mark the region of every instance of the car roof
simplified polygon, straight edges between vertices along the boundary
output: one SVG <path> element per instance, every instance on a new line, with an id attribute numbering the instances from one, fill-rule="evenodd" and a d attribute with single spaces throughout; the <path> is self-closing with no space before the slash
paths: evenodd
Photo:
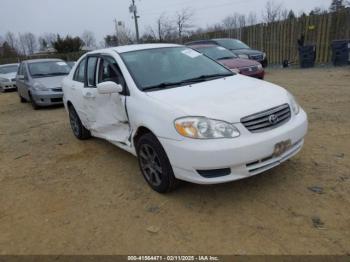
<path id="1" fill-rule="evenodd" d="M 218 45 L 214 44 L 203 44 L 198 43 L 194 44 L 190 44 L 187 46 L 195 49 L 198 48 L 213 47 L 218 47 Z"/>
<path id="2" fill-rule="evenodd" d="M 216 38 L 211 40 L 214 40 L 212 41 L 223 40 L 236 40 L 236 41 L 239 39 L 231 38 Z"/>
<path id="3" fill-rule="evenodd" d="M 12 63 L 10 64 L 4 64 L 0 65 L 0 67 L 11 66 L 16 66 L 14 65 L 19 66 L 19 63 Z"/>
<path id="4" fill-rule="evenodd" d="M 143 50 L 161 48 L 175 47 L 179 47 L 182 45 L 172 44 L 135 44 L 133 45 L 129 45 L 114 47 L 103 49 L 93 51 L 88 53 L 89 54 L 93 54 L 107 52 L 114 51 L 118 53 L 123 53 L 127 52 Z"/>
<path id="5" fill-rule="evenodd" d="M 59 61 L 63 61 L 62 59 L 54 58 L 49 59 L 49 58 L 47 59 L 36 59 L 24 60 L 23 62 L 29 63 L 33 63 L 46 62 L 52 62 Z"/>

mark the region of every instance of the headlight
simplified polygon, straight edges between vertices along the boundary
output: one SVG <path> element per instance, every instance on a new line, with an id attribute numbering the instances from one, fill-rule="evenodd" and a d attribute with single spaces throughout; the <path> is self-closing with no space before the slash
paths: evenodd
<path id="1" fill-rule="evenodd" d="M 0 82 L 4 82 L 2 83 L 7 82 L 8 82 L 8 79 L 2 78 L 0 78 Z"/>
<path id="2" fill-rule="evenodd" d="M 178 133 L 182 136 L 197 139 L 206 139 L 227 138 L 231 138 L 238 137 L 240 134 L 237 128 L 233 125 L 229 123 L 222 121 L 210 119 L 203 117 L 186 117 L 175 120 L 175 127 Z"/>
<path id="3" fill-rule="evenodd" d="M 263 58 L 265 61 L 266 57 L 266 53 L 263 53 Z"/>
<path id="4" fill-rule="evenodd" d="M 260 64 L 259 63 L 258 68 L 259 72 L 261 70 L 263 70 L 263 66 Z"/>
<path id="5" fill-rule="evenodd" d="M 238 54 L 238 57 L 244 59 L 249 59 L 249 56 L 245 54 Z"/>
<path id="6" fill-rule="evenodd" d="M 290 102 L 290 105 L 294 114 L 297 115 L 300 111 L 300 107 L 296 100 L 292 94 L 288 93 Z"/>
<path id="7" fill-rule="evenodd" d="M 236 68 L 233 68 L 229 70 L 233 72 L 233 73 L 240 74 L 240 70 Z"/>
<path id="8" fill-rule="evenodd" d="M 35 84 L 34 82 L 33 89 L 34 89 L 38 91 L 48 91 L 49 89 L 42 84 L 37 82 Z"/>

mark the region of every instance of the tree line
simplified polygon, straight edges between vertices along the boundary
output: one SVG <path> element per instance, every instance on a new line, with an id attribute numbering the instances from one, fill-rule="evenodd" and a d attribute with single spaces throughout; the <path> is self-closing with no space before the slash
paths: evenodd
<path id="1" fill-rule="evenodd" d="M 346 8 L 350 7 L 350 0 L 332 0 L 328 9 L 326 10 L 316 6 L 309 14 L 303 13 L 295 14 L 293 10 L 288 10 L 280 3 L 270 0 L 266 4 L 260 17 L 257 13 L 251 12 L 247 15 L 236 13 L 224 17 L 221 22 L 202 28 L 195 29 L 194 20 L 195 11 L 188 8 L 180 10 L 170 16 L 165 13 L 160 14 L 153 24 L 146 26 L 140 42 L 182 42 L 183 37 L 201 33 L 243 28 L 250 25 L 261 23 L 269 23 L 309 15 L 317 15 L 332 12 L 336 12 Z M 113 34 L 106 35 L 103 40 L 98 45 L 93 32 L 85 30 L 81 36 L 68 36 L 63 37 L 58 34 L 48 33 L 43 34 L 38 37 L 30 32 L 16 34 L 12 32 L 8 32 L 3 36 L 0 35 L 0 47 L 2 43 L 2 52 L 0 56 L 7 57 L 12 57 L 22 55 L 31 55 L 38 51 L 44 51 L 53 50 L 59 53 L 79 52 L 83 49 L 90 50 L 100 47 L 106 47 L 122 45 L 133 43 L 135 38 L 133 31 L 122 22 L 115 21 L 115 29 Z"/>

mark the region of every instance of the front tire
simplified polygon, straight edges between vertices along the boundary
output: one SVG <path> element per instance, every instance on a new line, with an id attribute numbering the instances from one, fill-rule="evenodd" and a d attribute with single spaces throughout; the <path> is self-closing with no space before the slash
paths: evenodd
<path id="1" fill-rule="evenodd" d="M 73 106 L 69 106 L 69 114 L 70 124 L 74 135 L 80 140 L 85 140 L 91 137 L 91 134 L 89 130 L 84 127 L 76 111 Z"/>
<path id="2" fill-rule="evenodd" d="M 20 101 L 21 103 L 25 103 L 28 101 L 19 94 Z"/>
<path id="3" fill-rule="evenodd" d="M 160 193 L 164 193 L 172 191 L 177 186 L 179 181 L 175 178 L 172 167 L 168 158 L 162 146 L 156 137 L 152 133 L 148 133 L 144 135 L 137 141 L 136 146 L 137 153 L 139 165 L 143 176 L 152 189 Z"/>
<path id="4" fill-rule="evenodd" d="M 39 106 L 35 101 L 30 93 L 29 92 L 29 96 L 32 107 L 34 110 L 38 110 L 40 107 Z"/>

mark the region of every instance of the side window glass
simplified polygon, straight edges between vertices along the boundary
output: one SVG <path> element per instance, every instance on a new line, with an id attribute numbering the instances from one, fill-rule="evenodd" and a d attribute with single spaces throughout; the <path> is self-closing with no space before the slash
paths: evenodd
<path id="1" fill-rule="evenodd" d="M 24 79 L 27 80 L 28 80 L 28 75 L 26 67 L 23 65 L 23 69 L 22 72 L 23 70 Z"/>
<path id="2" fill-rule="evenodd" d="M 23 72 L 24 66 L 23 62 L 20 66 L 19 71 L 19 75 L 24 75 L 24 70 Z"/>
<path id="3" fill-rule="evenodd" d="M 90 87 L 94 87 L 96 84 L 96 69 L 98 58 L 96 57 L 90 57 L 88 58 L 87 69 L 87 86 Z"/>
<path id="4" fill-rule="evenodd" d="M 109 57 L 103 57 L 100 61 L 99 75 L 98 82 L 99 83 L 108 81 L 112 81 L 118 84 L 123 84 L 124 82 L 121 72 L 118 65 L 114 59 Z"/>
<path id="5" fill-rule="evenodd" d="M 76 70 L 74 74 L 73 80 L 76 81 L 84 83 L 85 69 L 86 59 L 83 59 L 80 63 Z"/>

